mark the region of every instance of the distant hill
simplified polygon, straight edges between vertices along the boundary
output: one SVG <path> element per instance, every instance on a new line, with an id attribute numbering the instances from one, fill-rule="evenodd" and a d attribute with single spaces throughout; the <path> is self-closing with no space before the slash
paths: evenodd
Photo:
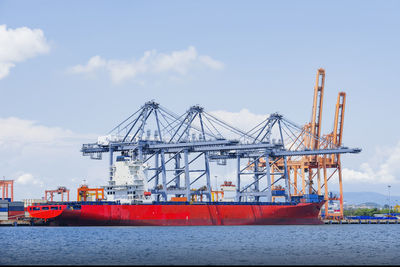
<path id="1" fill-rule="evenodd" d="M 362 204 L 367 202 L 371 202 L 376 203 L 382 206 L 386 204 L 389 204 L 388 195 L 386 195 L 374 192 L 344 192 L 343 194 L 344 198 L 344 202 L 347 204 L 355 204 L 357 205 Z M 391 196 L 390 199 L 391 205 L 393 206 L 397 204 L 400 204 L 400 196 Z M 334 193 L 338 194 L 338 191 Z"/>

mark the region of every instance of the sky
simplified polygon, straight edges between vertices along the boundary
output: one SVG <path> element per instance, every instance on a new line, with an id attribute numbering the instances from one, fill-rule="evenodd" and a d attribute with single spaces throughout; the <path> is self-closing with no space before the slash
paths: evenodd
<path id="1" fill-rule="evenodd" d="M 311 116 L 313 89 L 317 69 L 323 67 L 326 72 L 322 133 L 332 132 L 335 106 L 338 92 L 343 91 L 347 93 L 343 141 L 345 146 L 362 148 L 361 154 L 342 155 L 344 191 L 370 191 L 387 194 L 389 185 L 392 194 L 400 194 L 400 126 L 398 122 L 400 92 L 398 82 L 400 55 L 400 1 L 101 1 L 0 1 L 0 176 L 15 180 L 15 195 L 17 199 L 42 197 L 45 191 L 64 184 L 74 192 L 83 179 L 91 185 L 103 185 L 107 178 L 107 160 L 96 161 L 80 155 L 81 144 L 96 142 L 98 136 L 105 134 L 147 101 L 154 100 L 178 114 L 182 114 L 191 106 L 197 104 L 244 129 L 249 129 L 269 113 L 278 112 L 300 125 L 307 123 Z"/>

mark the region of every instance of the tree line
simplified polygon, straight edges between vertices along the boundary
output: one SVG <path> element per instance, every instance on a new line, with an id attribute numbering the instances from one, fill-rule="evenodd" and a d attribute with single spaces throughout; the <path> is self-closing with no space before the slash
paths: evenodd
<path id="1" fill-rule="evenodd" d="M 367 208 L 360 208 L 358 209 L 345 209 L 343 212 L 345 217 L 346 216 L 374 216 L 374 214 L 387 214 L 390 212 L 389 208 L 380 209 L 380 210 L 376 208 L 369 209 Z M 394 212 L 392 208 L 392 213 Z"/>

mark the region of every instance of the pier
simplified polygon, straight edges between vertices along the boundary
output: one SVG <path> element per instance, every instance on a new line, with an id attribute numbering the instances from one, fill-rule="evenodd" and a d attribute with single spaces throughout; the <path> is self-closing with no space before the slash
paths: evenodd
<path id="1" fill-rule="evenodd" d="M 361 219 L 357 220 L 353 219 L 344 219 L 340 220 L 323 220 L 324 224 L 399 224 L 399 219 L 394 220 L 392 219 Z"/>
<path id="2" fill-rule="evenodd" d="M 0 223 L 0 227 L 3 226 L 43 226 L 47 224 L 43 221 L 45 220 L 39 219 L 25 218 L 23 219 L 19 219 L 1 220 Z"/>

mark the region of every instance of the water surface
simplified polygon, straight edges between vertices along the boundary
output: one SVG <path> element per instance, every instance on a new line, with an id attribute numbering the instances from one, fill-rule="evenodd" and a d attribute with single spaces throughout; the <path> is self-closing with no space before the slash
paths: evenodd
<path id="1" fill-rule="evenodd" d="M 400 225 L 319 225 L 317 226 L 203 226 L 159 227 L 0 227 L 0 265 L 54 264 L 115 265 L 121 264 L 140 265 L 186 265 L 226 265 L 259 264 L 284 265 L 288 264 L 349 265 L 359 264 L 364 265 L 400 264 Z"/>

